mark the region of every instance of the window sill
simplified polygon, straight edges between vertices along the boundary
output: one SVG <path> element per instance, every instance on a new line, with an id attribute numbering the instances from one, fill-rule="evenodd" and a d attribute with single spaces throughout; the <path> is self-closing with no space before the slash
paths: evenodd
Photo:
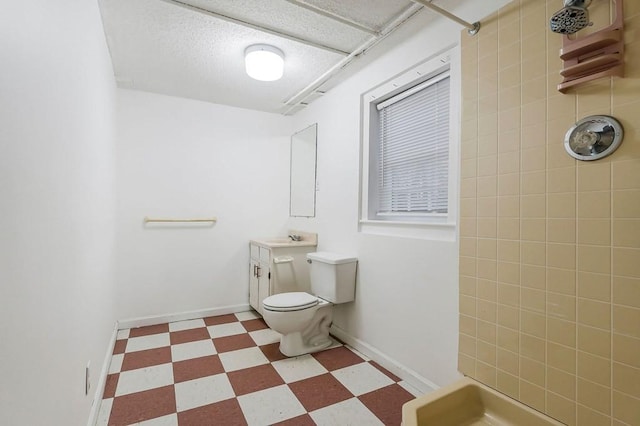
<path id="1" fill-rule="evenodd" d="M 398 237 L 419 239 L 441 241 L 448 241 L 452 242 L 456 241 L 456 224 L 445 222 L 415 222 L 393 221 L 371 220 L 360 220 L 359 225 L 359 231 L 366 234 L 390 236 Z"/>

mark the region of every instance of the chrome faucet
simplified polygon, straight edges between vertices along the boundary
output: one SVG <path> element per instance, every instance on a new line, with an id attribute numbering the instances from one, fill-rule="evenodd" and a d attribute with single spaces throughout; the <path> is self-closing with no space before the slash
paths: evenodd
<path id="1" fill-rule="evenodd" d="M 302 241 L 302 236 L 293 234 L 290 234 L 288 237 L 293 241 Z"/>

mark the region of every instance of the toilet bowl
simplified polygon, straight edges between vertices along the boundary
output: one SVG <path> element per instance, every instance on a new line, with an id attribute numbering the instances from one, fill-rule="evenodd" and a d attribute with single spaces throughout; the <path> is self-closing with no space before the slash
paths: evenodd
<path id="1" fill-rule="evenodd" d="M 329 347 L 332 343 L 329 337 L 329 330 L 332 320 L 332 304 L 326 301 L 305 292 L 292 292 L 273 295 L 263 300 L 264 319 L 272 329 L 282 334 L 280 345 L 280 352 L 289 357 L 315 352 Z"/>
<path id="2" fill-rule="evenodd" d="M 311 263 L 310 272 L 311 289 L 314 294 L 303 292 L 291 292 L 275 294 L 264 299 L 262 303 L 264 320 L 270 328 L 282 334 L 280 345 L 280 352 L 289 357 L 297 356 L 322 350 L 330 346 L 332 342 L 329 336 L 329 328 L 332 322 L 333 314 L 333 304 L 353 301 L 355 297 L 355 283 L 357 259 L 325 252 L 307 253 L 307 260 Z"/>

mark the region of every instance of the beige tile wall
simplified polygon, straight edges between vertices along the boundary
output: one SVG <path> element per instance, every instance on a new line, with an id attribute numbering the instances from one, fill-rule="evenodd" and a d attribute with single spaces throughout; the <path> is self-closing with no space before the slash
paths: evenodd
<path id="1" fill-rule="evenodd" d="M 568 424 L 593 425 L 640 425 L 640 0 L 625 0 L 626 79 L 601 79 L 563 96 L 556 90 L 561 64 L 558 55 L 562 39 L 548 30 L 548 17 L 562 6 L 562 0 L 515 0 L 485 21 L 477 37 L 462 36 L 463 99 L 460 242 L 460 319 L 459 370 Z M 625 128 L 625 139 L 619 150 L 608 158 L 593 162 L 578 162 L 565 153 L 562 140 L 567 129 L 579 119 L 594 113 L 617 116 Z M 595 1 L 589 9 L 597 26 L 610 18 L 612 11 L 607 1 Z"/>

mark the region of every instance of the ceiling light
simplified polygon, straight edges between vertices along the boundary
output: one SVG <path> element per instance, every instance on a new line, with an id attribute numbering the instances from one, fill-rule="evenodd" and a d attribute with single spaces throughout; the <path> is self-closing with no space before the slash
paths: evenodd
<path id="1" fill-rule="evenodd" d="M 264 81 L 274 81 L 279 79 L 283 76 L 284 62 L 284 53 L 279 49 L 269 45 L 261 44 L 257 44 L 248 47 L 245 51 L 245 61 L 246 71 L 249 76 L 257 80 Z"/>

